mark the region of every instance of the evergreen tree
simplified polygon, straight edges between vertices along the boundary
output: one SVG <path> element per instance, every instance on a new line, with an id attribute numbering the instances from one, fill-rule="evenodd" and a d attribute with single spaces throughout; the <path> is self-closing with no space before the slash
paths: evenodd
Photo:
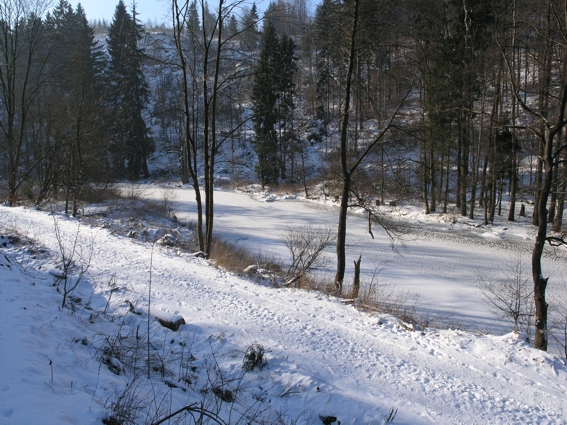
<path id="1" fill-rule="evenodd" d="M 238 32 L 238 26 L 236 18 L 234 14 L 232 14 L 230 18 L 230 19 L 228 27 L 227 36 L 230 38 L 234 37 Z"/>
<path id="2" fill-rule="evenodd" d="M 296 95 L 294 77 L 297 71 L 296 58 L 294 54 L 296 45 L 292 38 L 284 34 L 280 40 L 280 49 L 279 56 L 280 66 L 278 70 L 278 90 L 279 94 L 278 109 L 279 142 L 281 155 L 280 160 L 281 177 L 286 179 L 286 159 L 290 146 L 294 139 L 293 118 L 295 108 L 294 97 Z"/>
<path id="3" fill-rule="evenodd" d="M 217 26 L 217 17 L 214 13 L 210 11 L 208 3 L 204 2 L 202 9 L 203 29 L 204 29 L 203 34 L 204 38 L 208 40 L 216 37 L 218 29 Z"/>
<path id="4" fill-rule="evenodd" d="M 252 97 L 254 117 L 254 128 L 256 136 L 255 143 L 258 160 L 257 172 L 262 185 L 276 183 L 278 179 L 278 153 L 276 126 L 278 115 L 276 105 L 278 98 L 278 88 L 279 84 L 277 71 L 280 64 L 279 59 L 280 43 L 274 27 L 268 22 L 264 32 L 258 65 L 254 74 L 254 83 L 252 91 Z"/>
<path id="5" fill-rule="evenodd" d="M 196 0 L 194 0 L 190 3 L 189 8 L 187 22 L 187 27 L 191 36 L 190 37 L 191 40 L 197 38 L 200 33 L 201 26 L 198 13 Z"/>
<path id="6" fill-rule="evenodd" d="M 88 182 L 101 177 L 102 157 L 101 153 L 105 150 L 104 118 L 102 100 L 103 87 L 102 80 L 104 65 L 101 48 L 95 40 L 94 29 L 90 27 L 82 7 L 78 6 L 75 12 L 65 0 L 61 0 L 54 11 L 46 17 L 46 26 L 54 47 L 49 63 L 51 78 L 42 98 L 42 108 L 41 117 L 45 134 L 44 144 L 36 146 L 37 151 L 43 151 L 39 172 L 40 188 L 36 203 L 41 201 L 51 186 L 64 188 L 66 197 L 66 213 L 71 209 L 74 214 L 77 210 L 77 203 Z"/>
<path id="7" fill-rule="evenodd" d="M 295 93 L 294 75 L 297 70 L 294 53 L 295 44 L 291 38 L 285 35 L 279 38 L 273 25 L 268 21 L 265 26 L 264 34 L 258 64 L 254 74 L 254 83 L 252 91 L 252 98 L 254 114 L 254 128 L 256 135 L 256 151 L 258 158 L 257 173 L 263 185 L 277 182 L 281 171 L 285 176 L 285 167 L 284 163 L 286 146 L 293 136 L 288 125 L 292 118 L 294 107 L 293 97 Z M 280 158 L 278 152 L 283 152 Z"/>
<path id="8" fill-rule="evenodd" d="M 149 176 L 147 160 L 154 148 L 143 115 L 144 110 L 149 100 L 149 90 L 142 71 L 142 53 L 138 46 L 138 42 L 142 37 L 143 28 L 137 23 L 135 8 L 132 15 L 128 13 L 122 0 L 120 0 L 116 8 L 114 16 L 108 31 L 108 48 L 110 56 L 110 61 L 108 73 L 111 97 L 110 102 L 115 114 L 114 131 L 115 135 L 114 148 L 116 164 L 119 170 L 123 170 L 131 178 L 136 179 L 142 174 L 145 178 Z"/>
<path id="9" fill-rule="evenodd" d="M 249 12 L 245 14 L 242 23 L 242 45 L 243 49 L 248 50 L 253 50 L 256 48 L 259 39 L 258 26 L 259 17 L 256 5 L 254 2 Z"/>

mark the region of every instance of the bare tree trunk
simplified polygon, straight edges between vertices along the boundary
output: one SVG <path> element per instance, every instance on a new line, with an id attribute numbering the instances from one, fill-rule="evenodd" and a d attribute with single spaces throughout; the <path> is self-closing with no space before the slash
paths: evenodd
<path id="1" fill-rule="evenodd" d="M 437 179 L 436 172 L 437 170 L 433 145 L 430 150 L 429 161 L 429 179 L 431 199 L 430 202 L 430 211 L 435 213 L 436 209 L 437 200 L 436 197 L 436 177 Z"/>
<path id="2" fill-rule="evenodd" d="M 517 102 L 515 96 L 512 96 L 511 102 L 512 142 L 510 182 L 510 204 L 508 217 L 508 221 L 515 221 L 515 208 L 517 188 L 517 145 L 516 124 Z M 516 68 L 516 80 L 520 82 L 521 55 L 516 44 L 516 1 L 514 1 L 513 10 L 513 16 L 514 24 L 512 45 L 513 47 L 513 57 L 512 55 L 513 64 Z"/>
<path id="3" fill-rule="evenodd" d="M 538 211 L 539 220 L 538 229 L 536 240 L 532 255 L 532 275 L 534 283 L 535 319 L 535 338 L 534 347 L 538 349 L 546 351 L 548 346 L 547 323 L 548 309 L 548 305 L 546 301 L 546 290 L 548 279 L 543 277 L 541 260 L 543 255 L 544 246 L 547 238 L 547 203 L 551 191 L 553 175 L 553 158 L 552 156 L 553 144 L 555 134 L 550 131 L 546 131 L 544 166 L 545 177 L 543 180 L 538 203 L 536 207 Z"/>
<path id="4" fill-rule="evenodd" d="M 192 135 L 193 126 L 195 122 L 191 120 L 191 109 L 189 103 L 189 99 L 190 93 L 188 85 L 189 74 L 182 42 L 182 35 L 185 29 L 188 3 L 183 6 L 179 6 L 177 0 L 172 0 L 172 13 L 173 19 L 174 35 L 178 56 L 181 64 L 182 78 L 183 111 L 184 121 L 184 131 L 186 158 L 186 165 L 188 170 L 195 195 L 197 214 L 196 232 L 198 248 L 200 251 L 204 251 L 205 247 L 203 235 L 203 209 L 197 171 L 197 148 L 196 141 Z"/>
<path id="5" fill-rule="evenodd" d="M 335 277 L 335 287 L 339 293 L 342 293 L 342 289 L 346 265 L 346 226 L 351 180 L 352 176 L 348 164 L 347 152 L 348 148 L 347 144 L 349 117 L 351 98 L 351 88 L 356 56 L 356 35 L 358 28 L 359 0 L 354 0 L 354 10 L 350 40 L 350 47 L 345 89 L 344 109 L 341 123 L 340 146 L 340 165 L 343 182 L 339 212 L 339 217 L 337 241 L 336 251 L 337 255 L 337 269 Z"/>
<path id="6" fill-rule="evenodd" d="M 205 110 L 207 118 L 210 112 L 210 122 L 206 117 L 204 130 L 205 136 L 205 140 L 211 144 L 205 143 L 204 149 L 205 159 L 205 197 L 206 205 L 205 212 L 206 218 L 205 247 L 205 252 L 209 255 L 213 240 L 214 204 L 214 179 L 215 161 L 218 148 L 216 129 L 216 123 L 217 103 L 219 87 L 219 81 L 221 58 L 223 19 L 223 10 L 224 0 L 219 0 L 219 4 L 216 28 L 217 33 L 215 62 L 212 92 L 211 107 L 210 111 Z M 205 71 L 204 86 L 204 95 L 207 96 L 207 76 Z M 204 58 L 206 63 L 208 59 L 208 51 Z M 207 100 L 204 105 L 209 105 Z M 208 138 L 210 133 L 210 143 Z M 211 36 L 211 45 L 212 43 L 212 34 Z"/>
<path id="7" fill-rule="evenodd" d="M 563 218 L 565 203 L 565 199 L 567 188 L 567 163 L 564 161 L 567 161 L 567 151 L 564 151 L 563 156 L 563 161 L 561 168 L 562 172 L 561 183 L 559 186 L 559 191 L 557 201 L 557 210 L 553 227 L 553 232 L 561 233 L 563 229 Z"/>

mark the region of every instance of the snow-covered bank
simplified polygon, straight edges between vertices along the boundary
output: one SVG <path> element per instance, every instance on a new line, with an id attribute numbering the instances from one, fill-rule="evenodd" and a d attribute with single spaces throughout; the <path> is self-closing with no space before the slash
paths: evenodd
<path id="1" fill-rule="evenodd" d="M 323 294 L 257 285 L 210 266 L 206 261 L 173 250 L 113 234 L 109 228 L 83 226 L 76 220 L 57 215 L 64 246 L 71 246 L 77 234 L 82 246 L 94 245 L 87 278 L 80 286 L 74 315 L 71 309 L 58 309 L 62 296 L 54 291 L 50 262 L 45 254 L 3 248 L 10 261 L 2 259 L 0 293 L 1 336 L 0 345 L 0 411 L 2 424 L 41 423 L 99 423 L 104 410 L 99 405 L 124 389 L 129 374 L 113 375 L 104 363 L 100 367 L 95 351 L 101 335 L 114 335 L 119 324 L 124 335 L 145 327 L 145 317 L 128 314 L 130 300 L 140 313 L 146 310 L 151 263 L 152 308 L 183 316 L 186 322 L 176 334 L 151 322 L 157 352 L 164 353 L 186 347 L 195 358 L 192 384 L 177 382 L 177 389 L 154 383 L 154 390 L 175 407 L 204 394 L 201 390 L 212 387 L 205 363 L 215 360 L 225 377 L 245 376 L 237 384 L 226 381 L 226 385 L 235 391 L 238 407 L 254 403 L 285 423 L 321 424 L 320 416 L 335 416 L 344 424 L 359 423 L 370 424 L 383 423 L 393 409 L 398 409 L 394 424 L 493 423 L 567 423 L 567 371 L 564 360 L 532 349 L 514 334 L 495 336 L 451 330 L 407 331 L 394 317 L 368 315 Z M 15 227 L 47 248 L 56 259 L 59 246 L 55 237 L 53 215 L 29 209 L 0 207 L 0 221 L 4 233 Z M 266 368 L 243 374 L 242 361 L 245 350 L 254 342 L 268 348 Z M 228 423 L 234 423 L 243 413 L 240 407 L 228 408 L 226 402 L 220 412 Z M 461 255 L 466 271 L 470 262 L 484 261 L 472 258 L 473 253 L 490 255 L 473 250 Z M 458 245 L 443 245 L 448 252 L 438 252 L 441 259 Z M 292 216 L 301 203 L 289 203 Z M 16 255 L 25 269 L 23 273 L 15 263 Z M 156 382 L 163 381 L 160 373 L 152 373 Z M 272 213 L 284 222 L 271 203 Z M 112 293 L 107 314 L 102 314 Z M 271 216 L 264 210 L 264 223 Z M 111 280 L 119 289 L 112 292 Z M 157 391 L 163 386 L 170 393 Z"/>

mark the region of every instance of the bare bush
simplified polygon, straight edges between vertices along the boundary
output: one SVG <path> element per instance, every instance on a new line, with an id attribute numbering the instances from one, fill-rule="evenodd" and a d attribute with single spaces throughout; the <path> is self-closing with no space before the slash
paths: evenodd
<path id="1" fill-rule="evenodd" d="M 550 298 L 548 330 L 550 336 L 555 342 L 561 355 L 567 358 L 567 291 L 564 289 L 566 285 L 563 285 L 563 294 L 556 294 Z"/>
<path id="2" fill-rule="evenodd" d="M 110 199 L 116 199 L 120 197 L 120 192 L 116 185 L 112 183 L 93 183 L 89 185 L 85 185 L 82 191 L 81 196 L 81 201 L 89 203 L 101 203 Z"/>
<path id="3" fill-rule="evenodd" d="M 161 198 L 160 200 L 144 201 L 148 208 L 149 209 L 154 212 L 169 218 L 174 218 L 173 207 L 175 202 L 178 198 L 178 194 L 174 188 L 168 187 L 162 187 Z"/>
<path id="4" fill-rule="evenodd" d="M 123 196 L 128 199 L 132 201 L 138 201 L 146 197 L 146 188 L 138 184 L 132 183 L 127 186 L 121 190 Z"/>
<path id="5" fill-rule="evenodd" d="M 334 242 L 335 238 L 335 232 L 329 227 L 314 227 L 310 225 L 288 225 L 286 230 L 280 236 L 291 255 L 291 263 L 287 271 L 287 277 L 291 278 L 290 283 L 300 280 L 306 274 L 311 271 L 325 267 L 328 263 L 328 258 L 323 254 L 324 249 Z"/>
<path id="6" fill-rule="evenodd" d="M 139 414 L 147 410 L 150 405 L 149 397 L 140 395 L 144 390 L 140 380 L 137 378 L 127 383 L 122 392 L 117 392 L 114 397 L 110 398 L 104 403 L 106 408 L 110 410 L 113 414 L 102 421 L 106 425 L 115 425 L 119 424 L 124 425 L 133 425 L 139 423 Z"/>
<path id="7" fill-rule="evenodd" d="M 77 287 L 90 266 L 93 250 L 94 240 L 91 238 L 90 244 L 86 247 L 78 246 L 80 229 L 80 222 L 77 226 L 77 230 L 70 245 L 66 245 L 63 239 L 59 225 L 58 219 L 54 215 L 54 229 L 60 256 L 60 265 L 61 271 L 57 274 L 53 274 L 57 282 L 57 289 L 63 293 L 62 307 L 65 307 L 68 298 Z"/>
<path id="8" fill-rule="evenodd" d="M 401 291 L 393 287 L 388 283 L 380 282 L 378 278 L 379 274 L 382 269 L 382 266 L 377 266 L 368 280 L 362 282 L 361 287 L 364 289 L 360 291 L 360 295 L 356 301 L 363 308 L 393 315 L 404 322 L 411 324 L 418 324 L 417 311 L 418 302 L 417 295 L 410 294 L 409 291 Z"/>
<path id="9" fill-rule="evenodd" d="M 531 335 L 533 323 L 532 319 L 534 314 L 533 297 L 533 288 L 531 275 L 525 271 L 522 260 L 521 255 L 517 254 L 511 258 L 506 268 L 501 270 L 500 275 L 492 279 L 488 279 L 480 277 L 477 285 L 481 292 L 483 300 L 487 306 L 494 314 L 500 318 L 513 321 L 515 331 L 524 331 L 529 339 Z"/>
<path id="10" fill-rule="evenodd" d="M 265 355 L 265 351 L 264 347 L 260 344 L 253 344 L 248 347 L 245 353 L 243 363 L 244 367 L 246 371 L 252 371 L 256 368 L 261 369 L 265 366 L 266 362 Z"/>
<path id="11" fill-rule="evenodd" d="M 179 197 L 177 193 L 174 188 L 170 187 L 163 187 L 162 190 L 162 202 L 161 202 L 164 215 L 171 217 L 173 214 L 173 206 L 175 202 Z"/>
<path id="12" fill-rule="evenodd" d="M 265 269 L 277 274 L 281 272 L 281 267 L 275 259 L 267 256 L 259 252 L 255 253 L 235 242 L 226 241 L 219 238 L 214 238 L 208 258 L 217 266 L 236 273 L 240 273 L 250 265 L 260 265 Z"/>

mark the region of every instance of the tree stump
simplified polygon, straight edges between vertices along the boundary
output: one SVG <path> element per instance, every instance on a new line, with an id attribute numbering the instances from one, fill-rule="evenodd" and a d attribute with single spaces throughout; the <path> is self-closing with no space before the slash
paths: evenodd
<path id="1" fill-rule="evenodd" d="M 358 259 L 358 260 L 354 261 L 354 274 L 353 291 L 352 298 L 354 299 L 358 298 L 359 294 L 360 284 L 360 272 L 361 258 L 361 254 Z"/>

